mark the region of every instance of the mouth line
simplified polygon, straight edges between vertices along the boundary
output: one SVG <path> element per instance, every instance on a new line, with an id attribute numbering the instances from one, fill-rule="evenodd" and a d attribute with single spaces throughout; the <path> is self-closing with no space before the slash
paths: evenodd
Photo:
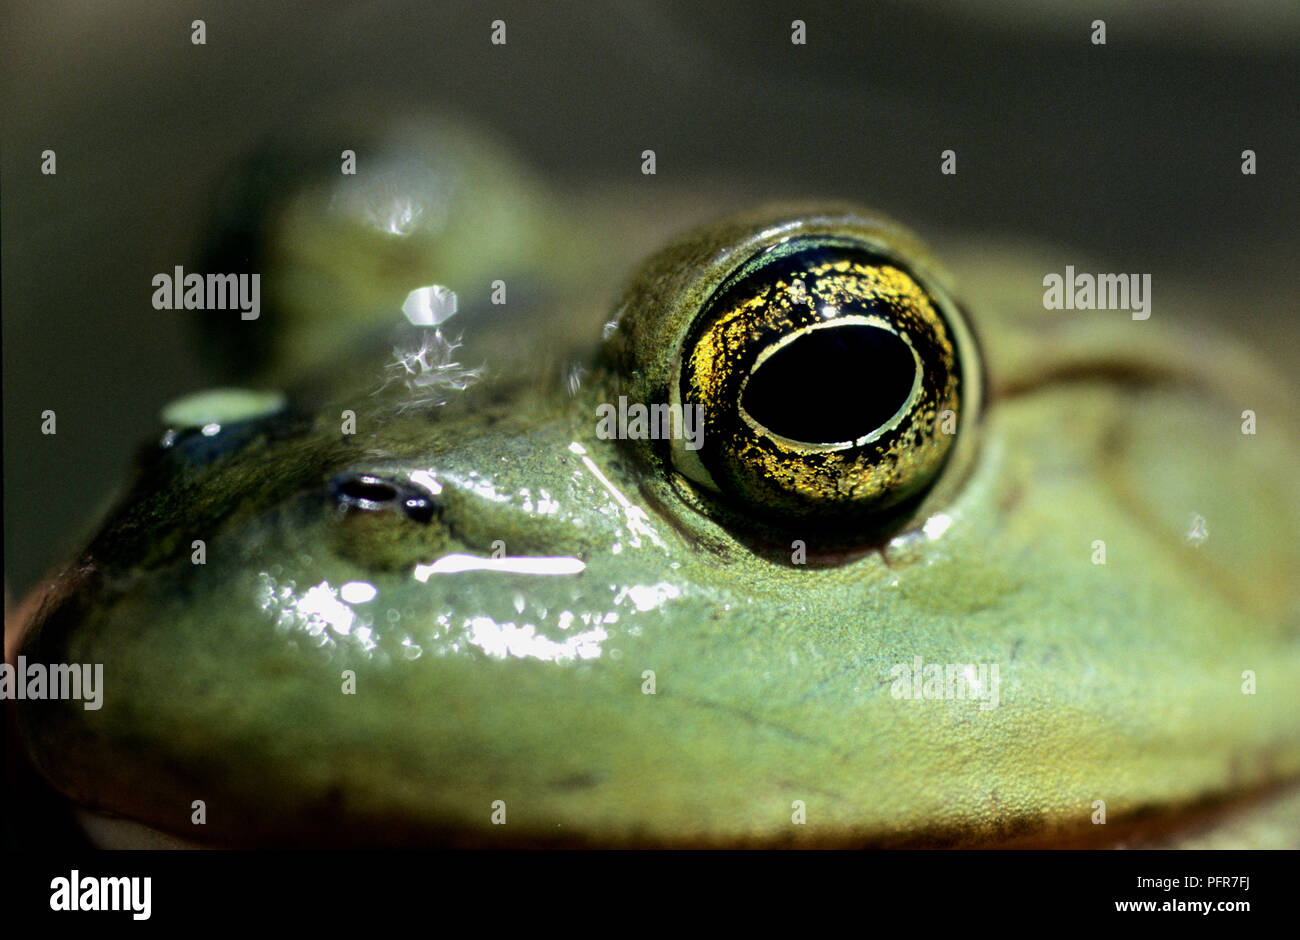
<path id="1" fill-rule="evenodd" d="M 329 839 L 302 845 L 275 843 L 265 845 L 206 843 L 184 838 L 129 818 L 72 805 L 77 824 L 95 848 L 110 850 L 177 850 L 304 849 L 309 851 L 366 850 L 377 848 L 478 849 L 704 850 L 807 849 L 854 850 L 1171 850 L 1191 848 L 1300 848 L 1300 836 L 1292 832 L 1286 845 L 1257 845 L 1260 827 L 1278 829 L 1286 820 L 1300 816 L 1300 779 L 1267 785 L 1247 793 L 1207 799 L 1180 808 L 1154 807 L 1138 810 L 1134 818 L 1071 833 L 1029 834 L 975 842 L 954 832 L 895 838 L 876 838 L 848 833 L 809 838 L 792 834 L 787 838 L 767 839 L 756 837 L 659 839 L 603 837 L 565 831 L 559 824 L 553 834 L 489 835 L 480 830 L 445 829 L 434 838 L 410 840 L 395 844 Z"/>

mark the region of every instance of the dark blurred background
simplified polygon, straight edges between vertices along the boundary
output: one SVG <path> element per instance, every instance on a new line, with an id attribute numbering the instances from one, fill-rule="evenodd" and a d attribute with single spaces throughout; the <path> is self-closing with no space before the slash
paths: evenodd
<path id="1" fill-rule="evenodd" d="M 2 236 L 3 247 L 4 572 L 9 589 L 18 597 L 82 538 L 167 400 L 212 382 L 182 313 L 152 310 L 150 277 L 192 259 L 219 178 L 266 133 L 345 108 L 427 106 L 459 111 L 496 131 L 542 172 L 569 187 L 638 185 L 641 150 L 658 152 L 657 186 L 685 185 L 767 196 L 841 196 L 878 206 L 923 234 L 946 230 L 1064 247 L 1057 270 L 1076 259 L 1109 259 L 1107 270 L 1152 272 L 1154 284 L 1208 285 L 1241 299 L 1219 310 L 1223 324 L 1295 368 L 1294 285 L 1298 249 L 1300 4 L 1289 2 L 930 2 L 833 4 L 801 0 L 739 4 L 636 0 L 602 4 L 554 2 L 178 3 L 4 3 L 0 58 L 3 118 Z M 938 173 L 943 149 L 958 152 L 958 176 Z M 508 45 L 489 45 L 489 23 L 507 21 Z M 40 153 L 57 150 L 58 176 L 40 175 Z M 1240 175 L 1240 152 L 1258 153 L 1258 176 Z M 190 20 L 207 23 L 207 46 L 190 45 Z M 58 435 L 40 435 L 40 413 L 57 411 Z M 807 45 L 790 44 L 793 19 L 807 22 Z M 1106 20 L 1107 45 L 1090 43 L 1092 20 Z"/>

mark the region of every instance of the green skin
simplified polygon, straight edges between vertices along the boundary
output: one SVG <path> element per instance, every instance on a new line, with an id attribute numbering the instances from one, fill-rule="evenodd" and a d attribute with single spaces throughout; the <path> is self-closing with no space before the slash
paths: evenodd
<path id="1" fill-rule="evenodd" d="M 230 844 L 938 845 L 1116 841 L 1228 799 L 1265 793 L 1300 773 L 1300 671 L 1297 437 L 1276 425 L 1283 388 L 1245 354 L 1166 327 L 1180 316 L 1157 287 L 1153 318 L 1134 322 L 1125 311 L 1043 311 L 1040 281 L 1061 263 L 979 245 L 952 258 L 988 375 L 982 416 L 963 416 L 954 462 L 918 512 L 893 530 L 845 547 L 809 530 L 749 527 L 743 499 L 707 497 L 682 480 L 658 445 L 598 439 L 595 406 L 627 392 L 660 402 L 677 328 L 773 225 L 871 238 L 947 282 L 905 232 L 853 207 L 772 207 L 685 235 L 641 269 L 614 309 L 620 325 L 595 356 L 572 345 L 598 336 L 625 243 L 610 236 L 630 220 L 566 210 L 510 173 L 517 217 L 473 232 L 480 250 L 468 250 L 449 225 L 412 244 L 345 219 L 296 257 L 293 281 L 339 297 L 338 309 L 395 311 L 409 288 L 435 282 L 458 288 L 465 345 L 454 358 L 486 373 L 442 405 L 393 382 L 376 395 L 392 343 L 314 372 L 293 351 L 320 345 L 318 305 L 281 297 L 256 328 L 279 331 L 268 372 L 310 416 L 273 434 L 259 425 L 218 459 L 188 467 L 171 452 L 155 454 L 90 546 L 44 593 L 23 650 L 29 661 L 104 663 L 104 705 L 23 702 L 21 724 L 36 766 L 73 802 L 199 843 Z M 395 512 L 339 514 L 326 484 L 343 470 L 432 475 L 441 485 L 442 512 L 427 524 Z M 999 703 L 895 698 L 891 666 L 924 663 L 998 665 Z M 451 553 L 484 556 L 576 556 L 580 575 L 476 571 L 414 578 L 415 567 Z M 330 287 L 328 258 L 352 251 L 408 260 Z M 375 586 L 374 600 L 340 606 L 339 587 L 358 580 Z M 482 187 L 508 184 L 487 175 L 458 185 L 461 212 Z M 486 285 L 501 275 L 512 287 L 505 307 L 489 305 Z M 1193 513 L 1206 519 L 1208 540 L 1187 540 Z M 1260 433 L 1241 433 L 1242 410 L 1259 414 Z M 341 433 L 343 409 L 356 412 L 356 434 Z M 206 542 L 206 564 L 192 564 L 192 540 Z M 206 802 L 206 825 L 192 824 L 193 800 Z M 793 563 L 795 539 L 807 544 L 807 564 Z M 506 825 L 493 825 L 494 801 L 505 801 Z M 1256 694 L 1243 694 L 1243 671 L 1254 671 Z"/>

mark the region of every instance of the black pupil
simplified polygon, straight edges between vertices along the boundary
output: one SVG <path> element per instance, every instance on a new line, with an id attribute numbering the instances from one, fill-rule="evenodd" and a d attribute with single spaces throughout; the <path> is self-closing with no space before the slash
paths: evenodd
<path id="1" fill-rule="evenodd" d="M 750 376 L 742 398 L 743 408 L 754 420 L 776 434 L 799 442 L 826 444 L 852 441 L 871 433 L 895 415 L 911 394 L 917 366 L 910 347 L 893 332 L 863 324 L 849 324 L 814 330 L 790 342 L 762 363 Z"/>

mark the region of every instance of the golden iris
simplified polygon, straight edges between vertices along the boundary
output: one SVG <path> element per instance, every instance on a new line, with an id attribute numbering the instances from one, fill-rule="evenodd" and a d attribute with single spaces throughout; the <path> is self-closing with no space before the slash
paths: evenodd
<path id="1" fill-rule="evenodd" d="M 690 332 L 681 361 L 678 391 L 683 406 L 703 406 L 703 442 L 694 455 L 677 448 L 679 469 L 697 482 L 741 500 L 768 518 L 852 521 L 906 507 L 921 497 L 937 477 L 952 446 L 961 415 L 962 374 L 951 329 L 933 296 L 899 263 L 854 243 L 804 238 L 778 243 L 749 260 L 713 294 Z"/>

